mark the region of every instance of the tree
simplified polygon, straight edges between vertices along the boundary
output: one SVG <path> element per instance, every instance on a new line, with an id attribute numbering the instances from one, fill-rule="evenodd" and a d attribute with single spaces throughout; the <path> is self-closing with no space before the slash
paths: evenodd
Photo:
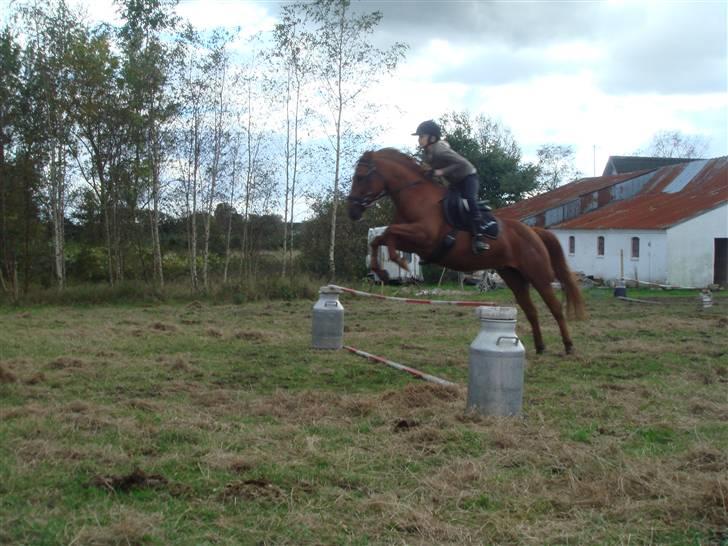
<path id="1" fill-rule="evenodd" d="M 14 165 L 8 162 L 9 152 L 13 148 L 17 138 L 20 109 L 21 81 L 20 73 L 21 67 L 21 47 L 16 41 L 9 27 L 5 27 L 0 34 L 0 288 L 4 291 L 14 293 L 17 300 L 17 283 L 13 281 L 17 270 L 14 254 L 11 250 L 10 232 L 10 208 L 9 201 L 12 196 L 11 190 L 13 185 L 11 179 L 14 169 Z"/>
<path id="2" fill-rule="evenodd" d="M 213 116 L 211 131 L 211 141 L 212 147 L 210 161 L 207 171 L 209 178 L 207 210 L 205 221 L 203 256 L 203 285 L 205 290 L 209 290 L 209 278 L 208 280 L 210 226 L 219 178 L 222 172 L 222 161 L 223 149 L 230 134 L 226 130 L 226 123 L 229 112 L 227 93 L 229 56 L 226 49 L 230 36 L 216 32 L 211 39 L 210 46 L 210 52 L 206 62 L 205 73 L 208 74 L 209 88 L 212 92 L 210 105 Z"/>
<path id="3" fill-rule="evenodd" d="M 480 179 L 479 198 L 486 201 L 495 208 L 501 207 L 523 199 L 535 189 L 538 169 L 535 165 L 522 162 L 521 151 L 510 131 L 499 122 L 481 115 L 472 118 L 467 112 L 452 112 L 444 116 L 441 120 L 445 138 L 454 149 L 469 160 L 476 167 Z"/>
<path id="4" fill-rule="evenodd" d="M 24 159 L 30 162 L 38 178 L 37 196 L 52 230 L 53 259 L 51 265 L 58 289 L 63 289 L 65 282 L 65 213 L 68 190 L 68 165 L 72 126 L 69 111 L 69 87 L 68 52 L 79 30 L 78 17 L 71 12 L 64 0 L 54 0 L 50 2 L 30 2 L 21 4 L 17 13 L 19 28 L 26 46 L 23 52 L 23 84 L 26 95 L 23 102 L 26 143 L 33 143 Z"/>
<path id="5" fill-rule="evenodd" d="M 542 145 L 537 151 L 538 161 L 538 176 L 537 180 L 538 184 L 534 193 L 540 193 L 552 190 L 565 183 L 578 179 L 583 174 L 574 166 L 574 150 L 572 146 L 568 146 L 551 144 Z"/>
<path id="6" fill-rule="evenodd" d="M 382 199 L 370 208 L 365 216 L 358 222 L 351 222 L 346 220 L 346 207 L 342 206 L 336 207 L 339 216 L 340 240 L 335 258 L 337 275 L 347 279 L 360 279 L 367 273 L 365 259 L 368 252 L 367 236 L 369 228 L 387 225 L 391 222 L 394 212 L 390 199 Z M 301 265 L 308 272 L 324 277 L 329 273 L 327 258 L 329 245 L 326 237 L 330 226 L 330 218 L 334 208 L 331 190 L 315 199 L 312 205 L 313 217 L 303 223 L 301 241 Z"/>
<path id="7" fill-rule="evenodd" d="M 306 73 L 310 67 L 304 35 L 301 30 L 305 23 L 295 6 L 282 7 L 281 22 L 274 28 L 275 51 L 274 56 L 278 57 L 282 62 L 285 73 L 285 109 L 286 113 L 285 156 L 284 224 L 283 243 L 282 276 L 286 275 L 287 265 L 292 262 L 294 208 L 296 193 L 296 186 L 299 170 L 299 151 L 300 145 L 299 132 L 302 91 Z"/>
<path id="8" fill-rule="evenodd" d="M 204 100 L 208 93 L 208 84 L 203 69 L 203 62 L 200 51 L 202 46 L 199 36 L 189 25 L 182 34 L 181 41 L 182 60 L 176 82 L 178 86 L 177 93 L 177 100 L 180 105 L 180 116 L 177 129 L 178 140 L 182 149 L 177 153 L 180 157 L 180 170 L 182 174 L 182 189 L 184 197 L 184 215 L 186 220 L 188 259 L 191 285 L 194 290 L 198 290 L 197 251 L 197 202 L 200 183 L 200 174 L 203 142 Z"/>
<path id="9" fill-rule="evenodd" d="M 175 56 L 171 48 L 162 38 L 162 33 L 175 29 L 176 21 L 173 11 L 177 0 L 121 0 L 121 15 L 125 22 L 119 31 L 124 52 L 123 81 L 125 87 L 128 111 L 132 114 L 135 152 L 135 174 L 140 175 L 149 191 L 151 203 L 150 220 L 155 283 L 161 288 L 164 284 L 161 249 L 159 232 L 161 191 L 160 175 L 167 151 L 165 127 L 176 114 L 176 106 L 166 92 L 172 63 Z"/>
<path id="10" fill-rule="evenodd" d="M 69 91 L 72 118 L 76 129 L 77 145 L 75 155 L 81 174 L 93 191 L 103 213 L 103 227 L 106 244 L 108 276 L 111 285 L 121 278 L 122 267 L 118 245 L 116 213 L 117 197 L 116 176 L 121 170 L 122 154 L 127 136 L 124 127 L 126 120 L 121 104 L 118 73 L 119 60 L 112 51 L 113 47 L 109 33 L 103 30 L 97 33 L 86 32 L 79 35 L 72 45 L 69 57 L 69 68 L 71 72 Z"/>
<path id="11" fill-rule="evenodd" d="M 683 158 L 688 159 L 699 158 L 705 155 L 708 149 L 708 140 L 699 135 L 688 135 L 676 130 L 663 130 L 655 133 L 647 147 L 646 151 L 639 150 L 634 154 L 639 155 L 646 155 L 655 157 L 674 158 Z"/>
<path id="12" fill-rule="evenodd" d="M 401 43 L 396 43 L 386 50 L 378 49 L 371 44 L 370 37 L 383 17 L 380 11 L 358 15 L 350 11 L 351 0 L 316 0 L 315 2 L 294 4 L 295 13 L 303 13 L 313 28 L 305 30 L 305 40 L 311 55 L 313 71 L 320 82 L 317 87 L 326 112 L 325 128 L 334 156 L 334 175 L 330 224 L 328 261 L 330 278 L 334 278 L 336 272 L 335 249 L 338 209 L 340 198 L 340 171 L 345 148 L 344 141 L 352 131 L 352 123 L 357 113 L 356 102 L 361 100 L 364 91 L 378 83 L 384 75 L 391 73 L 403 57 L 407 46 Z"/>

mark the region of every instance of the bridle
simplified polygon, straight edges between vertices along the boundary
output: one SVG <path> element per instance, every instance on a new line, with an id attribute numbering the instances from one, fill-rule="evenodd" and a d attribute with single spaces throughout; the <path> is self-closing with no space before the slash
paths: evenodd
<path id="1" fill-rule="evenodd" d="M 361 207 L 365 209 L 370 207 L 377 201 L 388 194 L 393 197 L 404 190 L 421 183 L 421 180 L 415 180 L 393 191 L 388 191 L 385 184 L 384 188 L 379 192 L 369 191 L 361 197 L 348 196 L 347 200 L 353 204 Z M 362 158 L 357 164 L 356 170 L 361 166 L 367 167 L 367 173 L 360 178 L 364 183 L 369 184 L 373 175 L 377 175 L 383 178 L 381 174 L 377 171 L 373 161 L 370 157 L 366 162 Z"/>

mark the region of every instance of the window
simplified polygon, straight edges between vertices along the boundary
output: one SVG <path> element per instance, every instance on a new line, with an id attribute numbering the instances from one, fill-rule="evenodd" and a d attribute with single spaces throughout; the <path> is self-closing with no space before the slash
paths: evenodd
<path id="1" fill-rule="evenodd" d="M 575 255 L 575 237 L 573 236 L 569 236 L 569 254 L 573 255 L 574 253 Z"/>
<path id="2" fill-rule="evenodd" d="M 631 242 L 631 257 L 634 258 L 639 258 L 640 245 L 640 241 L 638 237 L 632 237 Z"/>
<path id="3" fill-rule="evenodd" d="M 604 237 L 600 235 L 597 239 L 597 255 L 600 256 L 604 256 Z"/>

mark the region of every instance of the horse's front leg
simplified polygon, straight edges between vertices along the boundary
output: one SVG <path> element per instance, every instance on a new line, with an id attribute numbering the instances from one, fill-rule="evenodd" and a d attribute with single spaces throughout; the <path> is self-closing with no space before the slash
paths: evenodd
<path id="1" fill-rule="evenodd" d="M 379 262 L 379 250 L 380 246 L 387 244 L 383 233 L 382 235 L 375 237 L 370 244 L 371 248 L 370 261 L 370 270 L 377 274 L 377 275 L 382 281 L 388 280 L 382 275 L 387 275 L 385 271 L 381 269 Z"/>
<path id="2" fill-rule="evenodd" d="M 408 224 L 407 223 L 390 225 L 384 233 L 389 253 L 389 259 L 395 262 L 409 272 L 409 267 L 407 261 L 397 253 L 397 249 L 409 252 L 423 253 L 423 249 L 427 248 L 428 240 L 427 233 L 423 226 L 416 224 Z"/>
<path id="3" fill-rule="evenodd" d="M 373 239 L 371 243 L 370 268 L 381 279 L 386 281 L 388 277 L 387 272 L 380 267 L 379 260 L 379 246 L 387 246 L 389 259 L 405 269 L 409 271 L 408 263 L 397 252 L 398 249 L 410 252 L 421 252 L 423 247 L 426 247 L 428 239 L 422 226 L 415 224 L 392 224 L 387 228 L 383 234 Z"/>

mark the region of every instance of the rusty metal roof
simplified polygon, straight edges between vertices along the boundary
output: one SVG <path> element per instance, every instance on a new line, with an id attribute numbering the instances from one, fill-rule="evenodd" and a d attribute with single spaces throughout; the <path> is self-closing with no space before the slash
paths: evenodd
<path id="1" fill-rule="evenodd" d="M 608 160 L 602 175 L 629 173 L 642 170 L 655 169 L 670 165 L 694 161 L 696 159 L 686 158 L 645 157 L 643 156 L 610 156 Z"/>
<path id="2" fill-rule="evenodd" d="M 664 229 L 712 209 L 728 201 L 728 156 L 714 159 L 698 161 L 621 175 L 582 179 L 549 192 L 498 210 L 499 216 L 522 219 L 532 224 L 558 228 L 585 229 Z M 546 220 L 553 211 L 561 209 L 571 211 L 572 217 L 564 216 L 565 220 L 549 224 Z M 632 193 L 620 193 L 620 189 L 631 184 Z M 550 217 L 559 219 L 558 215 Z"/>
<path id="3" fill-rule="evenodd" d="M 561 186 L 555 189 L 497 210 L 500 216 L 522 219 L 576 199 L 583 195 L 609 187 L 619 182 L 631 179 L 644 173 L 640 172 L 609 176 L 584 178 Z"/>

